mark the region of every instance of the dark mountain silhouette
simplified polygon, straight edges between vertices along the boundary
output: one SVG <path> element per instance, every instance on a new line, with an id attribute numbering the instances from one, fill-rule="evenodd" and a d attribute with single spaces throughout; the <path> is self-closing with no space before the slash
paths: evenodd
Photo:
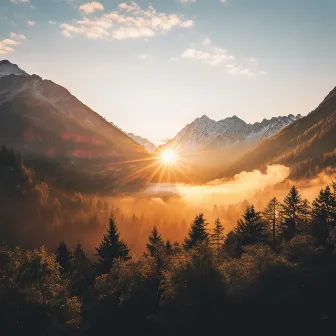
<path id="1" fill-rule="evenodd" d="M 119 181 L 139 168 L 136 164 L 122 164 L 121 162 L 136 162 L 149 156 L 145 149 L 85 105 L 64 88 L 48 80 L 44 80 L 36 75 L 28 75 L 16 66 L 7 61 L 0 61 L 0 143 L 19 151 L 37 166 L 48 163 L 53 166 L 58 179 L 62 177 L 65 169 L 67 172 L 74 171 L 75 179 L 80 177 L 103 184 L 107 189 L 113 186 Z M 53 169 L 49 168 L 46 174 L 52 174 Z M 105 182 L 110 180 L 111 184 Z"/>

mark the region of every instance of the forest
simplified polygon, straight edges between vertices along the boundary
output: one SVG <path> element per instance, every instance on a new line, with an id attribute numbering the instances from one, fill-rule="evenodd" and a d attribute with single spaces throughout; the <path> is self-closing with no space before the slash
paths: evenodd
<path id="1" fill-rule="evenodd" d="M 48 230 L 48 225 L 57 225 L 58 219 L 66 217 L 72 207 L 81 204 L 80 208 L 90 212 L 91 207 L 99 208 L 104 215 L 100 220 L 106 220 L 106 228 L 93 254 L 82 245 L 79 225 L 76 243 L 66 241 L 67 236 L 63 231 L 55 249 L 33 246 L 33 241 L 14 244 L 14 232 L 9 223 L 2 223 L 2 227 L 8 227 L 7 235 L 2 233 L 0 252 L 0 324 L 4 335 L 32 334 L 37 335 L 88 335 L 110 333 L 132 335 L 202 335 L 206 333 L 219 333 L 233 321 L 254 321 L 272 322 L 310 320 L 315 321 L 336 319 L 335 299 L 336 263 L 336 183 L 331 183 L 323 188 L 311 203 L 303 197 L 294 184 L 283 199 L 271 198 L 265 208 L 259 210 L 252 204 L 245 204 L 245 208 L 233 230 L 228 230 L 219 218 L 210 224 L 203 213 L 195 214 L 184 240 L 175 242 L 166 238 L 156 225 L 152 226 L 142 253 L 132 251 L 127 239 L 120 233 L 117 214 L 106 209 L 107 205 L 98 199 L 86 198 L 78 193 L 65 193 L 53 188 L 44 181 L 37 181 L 34 172 L 24 166 L 20 155 L 3 147 L 0 152 L 2 184 L 8 207 L 14 201 L 19 211 L 25 211 L 24 206 L 30 208 L 45 226 L 40 229 Z M 47 198 L 53 205 L 52 210 L 44 211 Z M 93 223 L 82 226 L 84 231 L 95 228 Z M 28 229 L 27 223 L 22 223 L 22 228 Z M 6 209 L 2 201 L 1 212 Z"/>

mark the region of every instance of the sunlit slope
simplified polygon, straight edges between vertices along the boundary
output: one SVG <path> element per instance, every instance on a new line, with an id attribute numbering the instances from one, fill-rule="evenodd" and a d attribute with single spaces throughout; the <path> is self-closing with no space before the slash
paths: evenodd
<path id="1" fill-rule="evenodd" d="M 245 170 L 257 169 L 262 168 L 269 164 L 281 163 L 287 165 L 291 168 L 291 173 L 292 177 L 312 176 L 326 168 L 336 166 L 336 87 L 314 111 L 281 131 L 276 135 L 268 140 L 263 141 L 258 147 L 251 151 L 233 165 L 226 171 L 226 175 L 230 175 Z"/>

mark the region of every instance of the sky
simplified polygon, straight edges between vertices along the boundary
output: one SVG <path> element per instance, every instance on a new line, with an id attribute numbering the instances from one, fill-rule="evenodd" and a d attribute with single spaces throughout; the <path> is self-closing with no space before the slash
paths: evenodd
<path id="1" fill-rule="evenodd" d="M 336 0 L 160 0 L 128 2 L 113 0 L 104 0 L 89 2 L 82 0 L 0 0 L 0 59 L 8 59 L 27 72 L 41 76 L 65 87 L 80 100 L 107 119 L 126 131 L 135 133 L 157 144 L 173 137 L 188 123 L 205 114 L 212 119 L 219 120 L 235 114 L 247 122 L 254 122 L 275 116 L 293 114 L 306 114 L 313 110 L 336 85 Z"/>

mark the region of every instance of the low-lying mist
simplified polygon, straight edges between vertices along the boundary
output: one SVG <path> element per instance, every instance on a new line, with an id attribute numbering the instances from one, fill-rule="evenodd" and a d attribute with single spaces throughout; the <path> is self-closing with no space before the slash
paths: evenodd
<path id="1" fill-rule="evenodd" d="M 202 185 L 172 184 L 165 183 L 149 185 L 143 192 L 123 197 L 116 197 L 109 199 L 113 211 L 118 214 L 121 232 L 134 251 L 143 251 L 148 235 L 154 224 L 157 225 L 163 237 L 172 241 L 182 241 L 186 234 L 190 223 L 197 213 L 203 212 L 211 228 L 216 218 L 220 218 L 225 227 L 226 233 L 233 229 L 237 221 L 242 215 L 248 204 L 254 204 L 258 211 L 262 211 L 271 198 L 276 197 L 281 201 L 289 191 L 290 187 L 294 184 L 298 187 L 303 197 L 311 201 L 316 197 L 321 188 L 331 182 L 333 176 L 328 173 L 323 173 L 311 180 L 290 181 L 289 177 L 290 169 L 282 165 L 269 165 L 264 173 L 258 170 L 250 172 L 242 172 L 231 179 L 219 179 Z M 126 223 L 132 216 L 136 218 L 137 224 L 142 223 L 141 228 Z"/>

